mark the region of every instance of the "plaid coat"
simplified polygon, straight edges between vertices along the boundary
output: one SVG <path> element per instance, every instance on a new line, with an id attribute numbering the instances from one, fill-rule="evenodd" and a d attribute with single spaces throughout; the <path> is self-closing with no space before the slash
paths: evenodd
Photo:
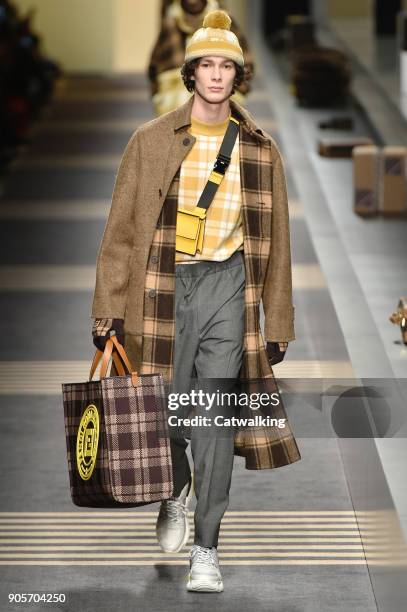
<path id="1" fill-rule="evenodd" d="M 174 310 L 175 275 L 175 242 L 177 199 L 181 164 L 196 140 L 188 131 L 193 101 L 193 95 L 183 106 L 143 125 L 135 131 L 126 148 L 116 178 L 111 207 L 97 258 L 96 283 L 91 316 L 97 319 L 110 318 L 124 318 L 125 348 L 134 369 L 141 373 L 162 372 L 168 382 L 172 381 L 175 325 Z M 292 304 L 292 288 L 288 206 L 284 171 L 280 152 L 273 138 L 258 127 L 249 112 L 230 99 L 232 113 L 240 120 L 239 140 L 245 271 L 246 277 L 244 351 L 240 379 L 262 380 L 262 391 L 277 392 L 275 380 L 266 352 L 265 341 L 286 342 L 294 340 L 294 308 Z M 235 437 L 235 454 L 245 456 L 247 469 L 275 468 L 297 461 L 300 455 L 294 436 L 288 426 L 281 430 L 277 428 L 239 429 Z M 262 300 L 265 316 L 264 339 L 260 327 L 260 300 Z M 273 417 L 285 418 L 283 406 Z"/>

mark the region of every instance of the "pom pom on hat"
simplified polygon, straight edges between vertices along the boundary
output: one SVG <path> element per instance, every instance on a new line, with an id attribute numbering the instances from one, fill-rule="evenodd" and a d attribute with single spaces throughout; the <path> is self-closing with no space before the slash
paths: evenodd
<path id="1" fill-rule="evenodd" d="M 203 26 L 194 33 L 186 44 L 185 61 L 189 61 L 201 57 L 211 55 L 217 55 L 231 59 L 241 66 L 244 66 L 244 61 L 243 52 L 239 44 L 238 38 L 231 29 L 232 20 L 225 10 L 215 10 L 207 13 L 203 21 Z"/>
<path id="2" fill-rule="evenodd" d="M 229 16 L 225 11 L 221 10 L 214 10 L 206 15 L 204 19 L 202 27 L 206 28 L 210 27 L 211 28 L 217 28 L 226 30 L 230 30 L 231 24 L 231 20 Z"/>

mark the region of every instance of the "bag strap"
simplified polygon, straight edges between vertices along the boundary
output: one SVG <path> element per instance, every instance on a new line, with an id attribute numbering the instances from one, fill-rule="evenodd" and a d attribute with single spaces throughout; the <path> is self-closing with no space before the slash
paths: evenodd
<path id="1" fill-rule="evenodd" d="M 100 370 L 100 378 L 106 377 L 107 368 L 112 355 L 119 376 L 124 376 L 125 372 L 120 357 L 121 357 L 128 371 L 128 373 L 133 375 L 133 370 L 123 347 L 117 340 L 116 336 L 110 336 L 106 342 L 105 348 L 103 352 L 97 349 L 94 356 L 90 371 L 89 381 L 91 381 L 101 358 L 103 358 Z"/>
<path id="2" fill-rule="evenodd" d="M 105 377 L 109 361 L 112 355 L 112 343 L 108 344 L 107 340 L 104 351 L 96 350 L 94 358 L 90 370 L 89 381 L 91 381 L 98 365 L 101 360 L 100 374 L 99 378 Z"/>
<path id="3" fill-rule="evenodd" d="M 197 207 L 207 210 L 212 202 L 218 188 L 222 181 L 230 162 L 233 149 L 239 130 L 239 122 L 235 117 L 231 116 L 218 154 L 212 171 L 207 182 L 198 202 Z"/>
<path id="4" fill-rule="evenodd" d="M 133 373 L 134 371 L 128 358 L 123 346 L 119 342 L 116 335 L 113 335 L 109 337 L 112 341 L 116 349 L 123 361 L 127 368 L 128 372 L 129 373 Z"/>
<path id="5" fill-rule="evenodd" d="M 111 356 L 112 356 L 119 376 L 124 376 L 125 372 L 121 361 L 117 353 L 113 349 L 113 343 L 109 339 L 106 343 L 105 350 L 103 351 L 97 350 L 95 354 L 91 368 L 89 377 L 89 381 L 91 381 L 93 377 L 97 367 L 102 358 L 99 376 L 100 379 L 105 377 Z"/>

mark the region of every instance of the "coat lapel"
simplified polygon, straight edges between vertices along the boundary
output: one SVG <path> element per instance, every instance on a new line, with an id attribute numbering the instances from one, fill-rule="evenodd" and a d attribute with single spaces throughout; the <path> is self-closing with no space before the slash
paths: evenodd
<path id="1" fill-rule="evenodd" d="M 171 144 L 167 154 L 167 161 L 163 181 L 163 196 L 165 197 L 171 184 L 172 180 L 185 157 L 186 157 L 192 148 L 196 140 L 192 135 L 186 132 L 186 129 L 180 129 L 171 134 Z"/>
<path id="2" fill-rule="evenodd" d="M 156 182 L 158 179 L 160 186 L 160 197 L 153 200 L 157 205 L 154 216 L 154 224 L 156 224 L 174 177 L 181 165 L 184 159 L 188 154 L 194 145 L 196 138 L 187 132 L 187 128 L 190 123 L 190 119 L 192 102 L 192 98 L 173 113 L 174 121 L 168 126 L 163 127 L 162 134 L 162 138 L 156 146 L 155 157 L 156 155 L 156 167 L 163 169 L 161 178 L 155 177 Z"/>

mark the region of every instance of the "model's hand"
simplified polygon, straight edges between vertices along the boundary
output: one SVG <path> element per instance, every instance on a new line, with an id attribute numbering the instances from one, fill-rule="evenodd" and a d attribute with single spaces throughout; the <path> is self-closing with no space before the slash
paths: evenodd
<path id="1" fill-rule="evenodd" d="M 271 366 L 275 365 L 281 362 L 284 358 L 286 353 L 287 343 L 283 342 L 282 343 L 274 342 L 267 342 L 266 348 L 269 360 Z"/>
<path id="2" fill-rule="evenodd" d="M 116 335 L 118 342 L 123 345 L 125 340 L 124 325 L 124 319 L 95 319 L 94 322 L 92 331 L 93 341 L 94 344 L 99 350 L 104 351 L 107 339 L 110 337 L 110 332 L 114 331 Z"/>

